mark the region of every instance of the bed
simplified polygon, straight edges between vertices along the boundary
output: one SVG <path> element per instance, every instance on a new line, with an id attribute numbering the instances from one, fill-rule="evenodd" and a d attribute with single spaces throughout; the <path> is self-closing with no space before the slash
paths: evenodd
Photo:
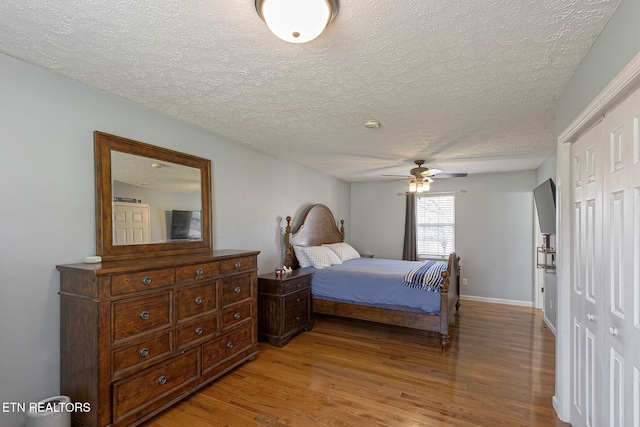
<path id="1" fill-rule="evenodd" d="M 339 229 L 330 208 L 321 204 L 315 204 L 308 210 L 298 228 L 293 233 L 290 216 L 286 218 L 287 224 L 285 231 L 285 266 L 295 269 L 303 268 L 312 270 L 312 307 L 313 313 L 367 321 L 439 333 L 442 352 L 446 351 L 449 344 L 449 326 L 460 306 L 459 295 L 459 258 L 455 253 L 451 253 L 446 264 L 440 266 L 441 272 L 437 289 L 427 290 L 414 288 L 402 284 L 407 272 L 417 267 L 421 262 L 387 260 L 351 254 L 349 245 L 344 242 L 344 220 L 340 221 Z M 328 262 L 316 268 L 303 261 L 302 266 L 298 258 L 307 258 L 310 253 L 322 252 L 324 258 L 326 254 L 323 245 L 337 250 L 339 260 Z M 364 296 L 352 287 L 364 289 Z"/>

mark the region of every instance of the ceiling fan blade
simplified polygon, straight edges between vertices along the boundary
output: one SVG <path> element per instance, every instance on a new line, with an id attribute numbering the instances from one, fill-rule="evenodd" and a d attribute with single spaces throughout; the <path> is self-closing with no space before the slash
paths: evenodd
<path id="1" fill-rule="evenodd" d="M 398 175 L 392 174 L 394 175 L 387 174 L 383 174 L 380 176 L 391 177 L 400 177 L 408 179 L 410 179 L 414 177 L 410 175 Z"/>
<path id="2" fill-rule="evenodd" d="M 404 177 L 402 178 L 400 178 L 385 180 L 381 182 L 385 183 L 389 183 L 394 182 L 405 181 L 408 179 Z"/>
<path id="3" fill-rule="evenodd" d="M 432 176 L 442 173 L 443 171 L 439 169 L 429 169 L 426 171 L 421 173 L 422 176 L 427 176 L 425 177 Z"/>
<path id="4" fill-rule="evenodd" d="M 448 178 L 465 177 L 469 174 L 465 173 L 441 173 L 439 174 L 431 177 L 437 179 Z"/>

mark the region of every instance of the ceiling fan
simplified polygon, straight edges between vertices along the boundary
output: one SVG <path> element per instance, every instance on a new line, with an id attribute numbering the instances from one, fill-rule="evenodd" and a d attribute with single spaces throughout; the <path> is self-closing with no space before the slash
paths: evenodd
<path id="1" fill-rule="evenodd" d="M 425 160 L 415 160 L 414 163 L 418 166 L 413 168 L 409 172 L 410 176 L 402 175 L 384 175 L 382 176 L 397 177 L 402 177 L 402 179 L 410 179 L 410 183 L 409 192 L 425 192 L 430 190 L 430 185 L 434 178 L 443 178 L 466 177 L 468 173 L 443 173 L 443 171 L 439 169 L 434 169 L 422 166 L 425 162 Z"/>

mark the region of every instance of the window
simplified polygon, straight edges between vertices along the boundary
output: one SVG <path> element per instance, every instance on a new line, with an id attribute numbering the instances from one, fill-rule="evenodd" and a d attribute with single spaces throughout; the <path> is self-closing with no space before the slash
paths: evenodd
<path id="1" fill-rule="evenodd" d="M 417 242 L 417 250 L 419 258 L 444 258 L 448 257 L 450 253 L 455 251 L 455 195 L 451 194 L 445 195 L 422 195 L 417 198 L 416 210 Z"/>

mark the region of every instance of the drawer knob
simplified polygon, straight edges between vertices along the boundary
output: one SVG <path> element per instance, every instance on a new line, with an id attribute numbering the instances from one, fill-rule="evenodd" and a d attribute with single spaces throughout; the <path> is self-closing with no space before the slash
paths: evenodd
<path id="1" fill-rule="evenodd" d="M 142 357 L 146 357 L 149 353 L 149 351 L 147 347 L 143 348 L 139 351 L 139 355 Z"/>
<path id="2" fill-rule="evenodd" d="M 235 288 L 234 291 L 234 292 L 239 294 L 241 292 L 241 288 L 239 286 Z"/>
<path id="3" fill-rule="evenodd" d="M 196 335 L 202 335 L 203 331 L 204 330 L 200 327 L 195 330 Z"/>
<path id="4" fill-rule="evenodd" d="M 200 269 L 197 269 L 195 273 L 197 277 L 198 276 L 202 276 L 204 273 L 204 272 L 202 268 L 198 268 Z"/>
<path id="5" fill-rule="evenodd" d="M 237 261 L 234 266 L 235 266 L 236 270 L 237 269 L 241 267 L 241 263 L 238 261 Z"/>
<path id="6" fill-rule="evenodd" d="M 299 297 L 297 298 L 296 299 L 296 303 L 300 302 L 301 298 Z"/>
<path id="7" fill-rule="evenodd" d="M 144 320 L 148 319 L 150 314 L 149 313 L 148 311 L 144 311 L 139 314 L 140 319 Z"/>
<path id="8" fill-rule="evenodd" d="M 145 285 L 147 285 L 151 284 L 152 280 L 151 277 L 147 276 L 146 276 L 142 279 L 142 283 Z"/>
<path id="9" fill-rule="evenodd" d="M 160 376 L 158 379 L 158 384 L 162 385 L 166 383 L 167 381 L 167 380 L 166 376 Z"/>
<path id="10" fill-rule="evenodd" d="M 238 320 L 242 317 L 241 316 L 240 313 L 235 313 L 234 316 L 235 319 Z"/>
<path id="11" fill-rule="evenodd" d="M 233 348 L 233 344 L 232 342 L 228 342 L 226 346 L 227 346 L 228 349 L 232 349 Z"/>
<path id="12" fill-rule="evenodd" d="M 195 303 L 199 305 L 202 304 L 203 300 L 201 297 L 196 297 L 195 299 Z"/>
<path id="13" fill-rule="evenodd" d="M 300 316 L 296 316 L 296 321 L 299 321 L 300 320 Z"/>

